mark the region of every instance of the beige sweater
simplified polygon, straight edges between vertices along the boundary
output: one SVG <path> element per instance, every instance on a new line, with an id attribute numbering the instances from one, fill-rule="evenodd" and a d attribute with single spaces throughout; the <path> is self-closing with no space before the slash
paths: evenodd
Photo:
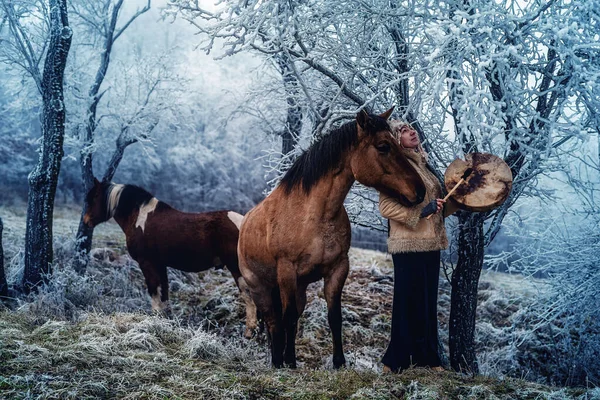
<path id="1" fill-rule="evenodd" d="M 404 151 L 409 161 L 415 168 L 421 177 L 426 187 L 426 195 L 422 203 L 413 207 L 407 207 L 387 195 L 380 193 L 379 208 L 382 216 L 390 220 L 390 234 L 388 240 L 388 253 L 423 252 L 441 250 L 449 247 L 443 219 L 457 210 L 456 204 L 449 199 L 444 208 L 443 213 L 434 214 L 430 219 L 420 218 L 421 211 L 432 200 L 443 197 L 441 185 L 433 173 L 427 168 L 425 158 L 419 153 L 408 149 Z"/>

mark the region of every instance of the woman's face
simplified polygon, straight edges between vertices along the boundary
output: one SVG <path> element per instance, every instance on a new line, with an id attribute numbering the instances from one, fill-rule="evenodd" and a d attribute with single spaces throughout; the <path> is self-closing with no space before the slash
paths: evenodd
<path id="1" fill-rule="evenodd" d="M 404 125 L 400 127 L 398 132 L 400 143 L 404 148 L 415 149 L 419 144 L 419 138 L 417 132 L 413 128 L 408 125 Z"/>

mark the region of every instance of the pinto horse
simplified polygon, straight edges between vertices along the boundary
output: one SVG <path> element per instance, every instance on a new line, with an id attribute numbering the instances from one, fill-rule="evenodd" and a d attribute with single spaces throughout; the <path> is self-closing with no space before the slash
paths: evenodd
<path id="1" fill-rule="evenodd" d="M 328 321 L 332 333 L 334 350 L 333 364 L 336 369 L 345 364 L 342 343 L 341 293 L 349 270 L 348 252 L 351 240 L 351 227 L 343 202 L 355 181 L 389 194 L 408 207 L 422 202 L 425 194 L 424 183 L 402 153 L 398 142 L 393 138 L 387 120 L 391 113 L 392 109 L 380 115 L 372 115 L 361 111 L 353 122 L 346 123 L 317 142 L 297 159 L 270 195 L 245 215 L 241 228 L 238 249 L 240 269 L 259 312 L 267 326 L 273 367 L 280 368 L 285 364 L 296 368 L 295 341 L 297 322 L 305 307 L 307 285 L 324 278 L 324 293 L 328 309 Z"/>
<path id="2" fill-rule="evenodd" d="M 88 226 L 93 227 L 114 217 L 126 236 L 127 249 L 132 258 L 137 261 L 144 275 L 148 291 L 152 299 L 152 308 L 156 311 L 163 311 L 168 306 L 168 287 L 167 266 L 187 272 L 197 272 L 206 270 L 212 267 L 226 267 L 232 275 L 246 305 L 246 337 L 251 337 L 257 325 L 256 308 L 249 295 L 246 284 L 239 270 L 237 252 L 239 229 L 243 216 L 231 211 L 220 211 L 200 213 L 184 213 L 155 198 L 145 190 L 137 186 L 102 182 L 95 179 L 93 187 L 87 195 L 88 208 L 83 220 Z"/>

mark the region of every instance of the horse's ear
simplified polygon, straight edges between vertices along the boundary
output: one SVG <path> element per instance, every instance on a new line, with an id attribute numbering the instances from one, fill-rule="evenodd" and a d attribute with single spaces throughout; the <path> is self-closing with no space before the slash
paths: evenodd
<path id="1" fill-rule="evenodd" d="M 96 177 L 94 177 L 94 186 L 96 186 L 100 185 L 100 183 Z"/>
<path id="2" fill-rule="evenodd" d="M 365 129 L 370 118 L 367 112 L 363 109 L 357 114 L 356 119 L 357 122 L 359 126 L 363 129 Z"/>
<path id="3" fill-rule="evenodd" d="M 380 114 L 380 117 L 384 118 L 386 120 L 390 117 L 395 107 L 393 105 L 391 108 L 384 112 L 385 113 Z"/>

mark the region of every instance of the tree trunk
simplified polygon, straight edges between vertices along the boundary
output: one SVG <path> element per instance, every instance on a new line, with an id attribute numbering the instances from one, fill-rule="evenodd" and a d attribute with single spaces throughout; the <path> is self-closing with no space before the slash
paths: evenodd
<path id="1" fill-rule="evenodd" d="M 296 145 L 301 132 L 302 124 L 302 110 L 298 101 L 299 95 L 299 85 L 296 78 L 293 74 L 293 66 L 289 63 L 293 62 L 286 55 L 279 55 L 278 60 L 286 94 L 287 110 L 286 124 L 282 134 L 282 155 L 286 155 L 292 152 Z"/>
<path id="2" fill-rule="evenodd" d="M 92 189 L 94 181 L 92 162 L 92 156 L 91 152 L 87 151 L 82 153 L 80 163 L 82 178 L 82 182 L 84 197 L 84 202 L 76 236 L 75 249 L 76 254 L 73 267 L 77 273 L 84 274 L 88 261 L 88 255 L 91 249 L 93 234 L 94 229 L 83 222 L 83 219 L 87 211 L 88 206 L 87 199 L 87 193 Z M 89 132 L 86 132 L 86 137 L 87 135 L 89 140 Z M 87 130 L 92 127 L 88 126 Z M 93 130 L 91 134 L 93 135 Z"/>
<path id="3" fill-rule="evenodd" d="M 88 255 L 91 250 L 94 228 L 90 227 L 83 222 L 83 219 L 87 211 L 88 204 L 86 200 L 84 200 L 84 204 L 80 218 L 78 229 L 76 236 L 75 251 L 76 252 L 73 267 L 78 274 L 84 274 L 88 263 Z M 89 190 L 88 188 L 85 192 L 86 194 Z"/>
<path id="4" fill-rule="evenodd" d="M 297 113 L 298 108 L 292 108 L 288 107 L 288 114 L 287 116 L 286 127 L 282 133 L 282 154 L 286 155 L 290 153 L 294 150 L 298 140 L 301 123 L 301 113 Z"/>
<path id="5" fill-rule="evenodd" d="M 457 371 L 476 374 L 479 372 L 475 348 L 475 332 L 478 283 L 483 264 L 484 248 L 484 233 L 483 229 L 484 213 L 473 213 L 461 212 L 458 214 L 459 222 L 458 251 L 458 262 L 452 274 L 451 284 L 452 288 L 451 297 L 451 306 L 449 326 L 449 346 L 451 367 Z"/>
<path id="6" fill-rule="evenodd" d="M 116 143 L 116 147 L 114 151 L 110 161 L 104 174 L 101 181 L 107 182 L 112 181 L 118 167 L 123 158 L 125 149 L 130 145 L 136 143 L 138 139 L 132 138 L 125 139 L 126 132 L 124 129 L 121 133 Z"/>
<path id="7" fill-rule="evenodd" d="M 105 27 L 104 36 L 104 43 L 100 62 L 95 79 L 89 90 L 90 103 L 87 112 L 88 118 L 86 123 L 84 145 L 80 160 L 83 189 L 86 195 L 93 186 L 94 177 L 93 170 L 93 158 L 90 149 L 94 143 L 94 136 L 97 126 L 96 114 L 98 105 L 103 93 L 100 93 L 100 89 L 107 73 L 110 63 L 113 46 L 116 40 L 133 21 L 149 10 L 151 5 L 149 0 L 146 6 L 136 12 L 121 28 L 117 30 L 117 23 L 124 0 L 119 0 L 113 4 L 110 17 L 102 21 Z M 77 272 L 84 274 L 88 261 L 88 255 L 91 249 L 94 229 L 84 224 L 83 219 L 87 211 L 88 205 L 85 197 L 77 233 L 75 247 L 76 255 L 74 267 Z M 117 141 L 117 148 L 105 175 L 104 180 L 111 180 L 122 158 L 125 147 L 134 142 L 130 140 L 128 144 L 123 144 L 123 129 Z M 108 10 L 109 3 L 105 3 Z"/>
<path id="8" fill-rule="evenodd" d="M 0 217 L 0 296 L 7 296 L 8 292 L 8 286 L 4 266 L 4 262 L 3 245 L 2 241 L 3 225 L 2 219 Z"/>
<path id="9" fill-rule="evenodd" d="M 53 260 L 52 233 L 53 209 L 57 183 L 63 154 L 65 111 L 63 91 L 63 76 L 72 37 L 72 31 L 68 24 L 66 0 L 50 0 L 49 6 L 50 14 L 50 39 L 44 66 L 42 85 L 43 108 L 42 113 L 42 127 L 43 139 L 40 157 L 36 166 L 29 176 L 29 186 L 25 251 L 25 261 L 23 283 L 27 292 L 41 283 L 47 274 L 51 272 L 51 264 Z"/>
<path id="10" fill-rule="evenodd" d="M 80 218 L 78 231 L 76 237 L 76 250 L 77 254 L 74 265 L 75 270 L 82 275 L 85 271 L 89 259 L 88 255 L 91 250 L 94 229 L 83 223 L 83 217 L 87 211 L 88 203 L 84 198 L 84 206 Z M 102 181 L 111 181 L 123 157 L 125 149 L 130 145 L 138 141 L 135 139 L 125 139 L 126 130 L 123 130 L 118 138 L 116 142 L 116 147 L 102 179 Z M 87 154 L 81 164 L 82 172 L 82 179 L 85 193 L 87 194 L 92 187 L 94 178 L 91 164 L 92 160 L 92 154 Z"/>

